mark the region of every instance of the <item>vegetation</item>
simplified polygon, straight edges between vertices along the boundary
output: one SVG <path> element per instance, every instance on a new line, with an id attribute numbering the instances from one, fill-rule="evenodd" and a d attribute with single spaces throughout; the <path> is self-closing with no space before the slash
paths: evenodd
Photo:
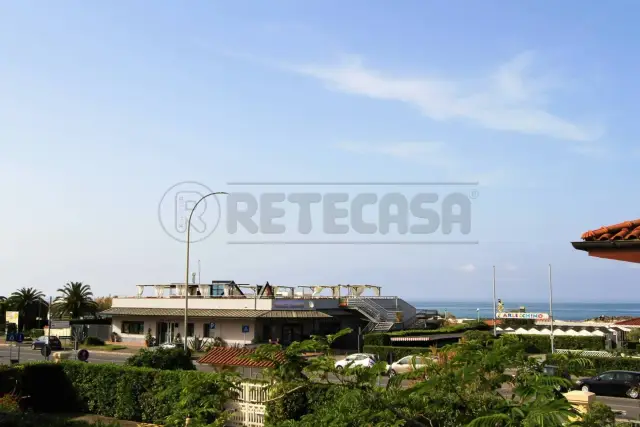
<path id="1" fill-rule="evenodd" d="M 640 371 L 640 358 L 622 357 L 588 357 L 587 359 L 593 364 L 594 372 L 598 374 L 605 371 L 614 370 L 619 370 Z M 547 359 L 550 364 L 558 364 L 561 358 L 565 357 L 565 355 L 556 354 L 550 355 L 552 354 L 547 355 Z"/>
<path id="2" fill-rule="evenodd" d="M 25 398 L 25 408 L 35 412 L 56 413 L 72 413 L 83 412 L 126 420 L 156 423 L 171 427 L 184 426 L 186 416 L 192 417 L 191 427 L 222 425 L 226 415 L 223 406 L 226 401 L 235 396 L 236 391 L 231 375 L 202 372 L 166 371 L 119 366 L 108 364 L 90 364 L 79 362 L 64 362 L 59 364 L 47 363 L 37 363 L 0 368 L 0 396 L 14 393 Z M 43 387 L 42 384 L 55 384 L 55 393 L 48 387 Z M 24 426 L 48 426 L 53 424 L 24 424 Z M 74 424 L 59 424 L 65 427 Z"/>
<path id="3" fill-rule="evenodd" d="M 570 350 L 605 350 L 605 338 L 597 336 L 554 336 L 554 344 L 556 348 Z M 532 354 L 544 354 L 551 352 L 550 336 L 532 335 L 516 335 L 521 342 L 525 345 L 525 352 Z"/>
<path id="4" fill-rule="evenodd" d="M 99 297 L 95 298 L 96 307 L 96 311 L 99 313 L 106 310 L 110 309 L 112 306 L 112 299 L 111 295 L 106 297 Z"/>
<path id="5" fill-rule="evenodd" d="M 105 346 L 105 342 L 101 339 L 97 337 L 93 337 L 89 336 L 91 337 L 86 337 L 83 342 L 84 345 L 93 346 Z"/>
<path id="6" fill-rule="evenodd" d="M 180 347 L 166 349 L 161 347 L 156 347 L 151 349 L 142 349 L 137 353 L 128 358 L 125 364 L 128 366 L 142 367 L 166 370 L 196 370 L 195 366 L 191 360 L 191 355 L 189 351 L 186 352 Z"/>
<path id="7" fill-rule="evenodd" d="M 93 298 L 93 294 L 89 285 L 84 284 L 81 282 L 69 282 L 64 287 L 57 290 L 61 295 L 54 300 L 52 309 L 55 315 L 59 317 L 67 316 L 72 319 L 77 319 L 86 316 L 96 316 L 97 305 Z"/>
<path id="8" fill-rule="evenodd" d="M 377 345 L 386 346 L 391 345 L 390 338 L 400 336 L 418 336 L 443 334 L 462 333 L 469 330 L 490 330 L 489 326 L 482 322 L 474 322 L 468 323 L 457 324 L 436 329 L 416 330 L 407 330 L 385 333 L 371 333 L 364 336 L 364 345 Z"/>
<path id="9" fill-rule="evenodd" d="M 3 303 L 5 311 L 19 311 L 19 330 L 24 331 L 38 327 L 42 327 L 42 320 L 36 320 L 39 316 L 41 319 L 46 318 L 48 311 L 48 305 L 44 300 L 44 294 L 40 291 L 34 288 L 28 288 L 24 287 L 12 293 L 8 299 Z"/>

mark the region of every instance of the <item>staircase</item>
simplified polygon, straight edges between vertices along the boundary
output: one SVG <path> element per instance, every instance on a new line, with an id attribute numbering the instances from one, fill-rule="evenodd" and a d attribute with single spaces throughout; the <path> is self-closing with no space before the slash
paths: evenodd
<path id="1" fill-rule="evenodd" d="M 362 298 L 352 297 L 347 299 L 347 307 L 356 310 L 365 316 L 370 321 L 364 329 L 362 333 L 377 332 L 388 332 L 394 327 L 396 319 L 396 312 L 387 310 L 371 299 L 367 298 Z"/>

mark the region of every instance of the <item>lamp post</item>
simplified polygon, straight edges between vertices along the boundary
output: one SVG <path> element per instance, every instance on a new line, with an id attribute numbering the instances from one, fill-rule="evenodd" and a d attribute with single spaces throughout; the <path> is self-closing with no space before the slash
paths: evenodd
<path id="1" fill-rule="evenodd" d="M 229 193 L 223 192 L 212 192 L 201 197 L 196 203 L 190 213 L 187 224 L 187 237 L 186 262 L 185 285 L 185 300 L 184 323 L 184 350 L 187 351 L 188 345 L 188 317 L 189 275 L 189 268 L 190 246 L 190 236 L 191 222 L 192 216 L 200 202 L 201 202 L 206 198 L 210 196 L 217 195 L 225 195 Z"/>
<path id="2" fill-rule="evenodd" d="M 480 322 L 480 310 L 481 309 L 477 308 L 477 321 Z"/>

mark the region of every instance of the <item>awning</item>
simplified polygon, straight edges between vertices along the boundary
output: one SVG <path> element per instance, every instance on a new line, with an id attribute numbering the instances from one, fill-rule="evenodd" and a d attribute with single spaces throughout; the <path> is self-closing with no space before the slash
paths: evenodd
<path id="1" fill-rule="evenodd" d="M 237 310 L 229 309 L 188 309 L 188 316 L 196 318 L 200 317 L 205 318 L 276 318 L 297 319 L 332 318 L 329 314 L 314 310 L 259 310 L 241 309 Z M 113 307 L 100 313 L 107 316 L 139 316 L 162 317 L 180 317 L 184 316 L 184 309 L 146 308 Z"/>
<path id="2" fill-rule="evenodd" d="M 436 334 L 427 336 L 392 337 L 389 339 L 393 342 L 414 341 L 423 341 L 421 342 L 429 341 L 433 341 L 445 339 L 451 339 L 460 338 L 464 335 L 461 333 L 459 334 Z"/>

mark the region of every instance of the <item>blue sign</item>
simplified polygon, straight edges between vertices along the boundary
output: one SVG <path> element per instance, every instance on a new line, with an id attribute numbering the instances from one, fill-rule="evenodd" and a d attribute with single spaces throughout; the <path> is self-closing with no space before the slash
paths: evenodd
<path id="1" fill-rule="evenodd" d="M 249 329 L 249 325 L 243 325 L 242 328 L 242 332 L 245 333 L 249 333 L 250 327 Z"/>
<path id="2" fill-rule="evenodd" d="M 18 333 L 16 337 L 16 342 L 18 343 L 22 343 L 24 340 L 24 335 L 22 333 Z"/>
<path id="3" fill-rule="evenodd" d="M 214 330 L 216 327 L 216 323 L 212 322 L 209 325 L 211 330 Z"/>
<path id="4" fill-rule="evenodd" d="M 15 337 L 13 333 L 9 333 L 7 336 L 7 341 L 15 341 Z"/>

